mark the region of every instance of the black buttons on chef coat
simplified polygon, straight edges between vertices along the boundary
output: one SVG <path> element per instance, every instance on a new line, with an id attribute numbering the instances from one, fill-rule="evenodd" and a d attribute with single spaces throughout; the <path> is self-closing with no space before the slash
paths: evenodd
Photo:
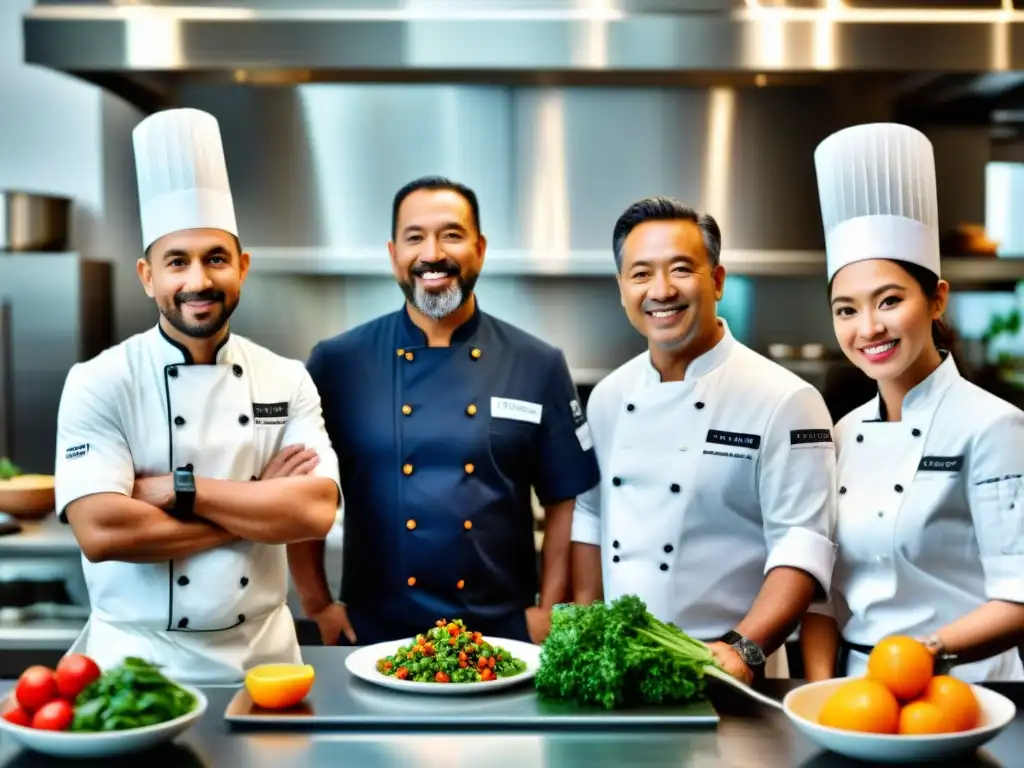
<path id="1" fill-rule="evenodd" d="M 864 438 L 862 434 L 858 434 L 856 438 L 856 440 L 858 443 L 863 442 Z"/>
<path id="2" fill-rule="evenodd" d="M 704 408 L 705 404 L 701 401 L 699 401 L 695 403 L 695 408 L 699 410 Z"/>
<path id="3" fill-rule="evenodd" d="M 617 477 L 613 477 L 612 480 L 612 485 L 617 486 L 621 485 L 621 478 Z"/>
<path id="4" fill-rule="evenodd" d="M 248 577 L 244 576 L 240 579 L 240 585 L 243 589 L 244 588 L 248 585 L 249 581 Z"/>
<path id="5" fill-rule="evenodd" d="M 243 374 L 243 369 L 239 364 L 234 364 L 232 367 L 233 372 L 236 377 L 241 377 Z"/>
<path id="6" fill-rule="evenodd" d="M 663 562 L 660 566 L 660 570 L 665 571 L 669 570 L 669 568 L 668 564 L 664 563 Z"/>
<path id="7" fill-rule="evenodd" d="M 246 618 L 244 614 L 239 614 L 238 617 L 238 623 L 241 624 L 245 622 Z"/>
<path id="8" fill-rule="evenodd" d="M 897 484 L 894 486 L 894 490 L 898 493 L 902 493 L 904 489 L 903 488 L 902 484 Z"/>
<path id="9" fill-rule="evenodd" d="M 612 559 L 612 560 L 614 563 L 618 563 L 620 560 L 620 556 L 618 555 L 614 555 Z"/>
<path id="10" fill-rule="evenodd" d="M 841 486 L 839 489 L 839 493 L 841 494 L 845 494 L 847 491 L 846 487 L 845 486 Z"/>
<path id="11" fill-rule="evenodd" d="M 665 544 L 663 548 L 666 554 L 667 553 L 671 553 L 674 549 L 673 545 L 671 544 Z"/>
<path id="12" fill-rule="evenodd" d="M 249 416 L 244 414 L 243 414 L 238 417 L 238 421 L 240 425 L 246 425 L 249 421 Z"/>
<path id="13" fill-rule="evenodd" d="M 175 425 L 179 426 L 179 427 L 184 425 L 185 423 L 185 419 L 179 415 L 174 418 L 174 421 Z"/>
<path id="14" fill-rule="evenodd" d="M 188 619 L 186 618 L 181 618 L 178 623 L 178 627 L 183 629 L 188 627 Z"/>
<path id="15" fill-rule="evenodd" d="M 922 434 L 921 433 L 920 429 L 916 428 L 912 429 L 912 434 L 914 437 L 918 437 Z"/>
<path id="16" fill-rule="evenodd" d="M 183 587 L 189 585 L 190 581 L 187 576 L 181 575 L 177 581 L 178 585 Z"/>
<path id="17" fill-rule="evenodd" d="M 614 540 L 612 546 L 617 549 L 618 548 L 620 547 L 620 543 L 618 540 Z"/>
<path id="18" fill-rule="evenodd" d="M 171 378 L 175 378 L 178 376 L 178 372 L 177 367 L 173 367 L 168 368 L 167 373 Z"/>
<path id="19" fill-rule="evenodd" d="M 635 407 L 632 403 L 628 404 L 627 403 L 626 409 L 629 413 L 630 412 L 634 411 Z"/>
<path id="20" fill-rule="evenodd" d="M 670 489 L 672 493 L 678 493 L 680 492 L 680 488 L 679 484 L 675 483 L 671 484 Z"/>

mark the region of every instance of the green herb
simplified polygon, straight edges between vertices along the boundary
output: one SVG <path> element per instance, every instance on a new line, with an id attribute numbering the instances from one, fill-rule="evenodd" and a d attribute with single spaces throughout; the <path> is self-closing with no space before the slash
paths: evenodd
<path id="1" fill-rule="evenodd" d="M 522 673 L 526 668 L 526 663 L 505 649 L 488 643 L 480 633 L 468 630 L 460 618 L 451 622 L 441 619 L 426 633 L 417 635 L 411 643 L 399 647 L 395 654 L 378 660 L 376 666 L 378 673 L 416 682 L 453 683 L 466 683 L 485 682 Z"/>
<path id="2" fill-rule="evenodd" d="M 19 468 L 15 465 L 6 457 L 0 457 L 0 481 L 5 480 L 9 480 L 22 474 Z"/>
<path id="3" fill-rule="evenodd" d="M 608 709 L 657 704 L 678 704 L 703 698 L 706 673 L 715 676 L 727 675 L 716 663 L 708 646 L 650 614 L 643 601 L 633 595 L 625 595 L 608 604 L 598 601 L 590 605 L 558 605 L 552 613 L 551 630 L 543 645 L 535 686 L 542 697 Z"/>
<path id="4" fill-rule="evenodd" d="M 191 712 L 196 704 L 194 696 L 170 681 L 153 665 L 139 658 L 129 657 L 120 666 L 110 669 L 81 693 L 76 701 L 74 721 L 70 730 L 84 732 L 127 730 L 167 722 Z"/>

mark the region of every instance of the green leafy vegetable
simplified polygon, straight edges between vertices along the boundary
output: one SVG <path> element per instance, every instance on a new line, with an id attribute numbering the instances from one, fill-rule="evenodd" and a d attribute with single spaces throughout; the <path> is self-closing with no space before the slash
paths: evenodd
<path id="1" fill-rule="evenodd" d="M 84 732 L 127 730 L 167 722 L 191 712 L 196 704 L 194 696 L 170 681 L 153 665 L 139 658 L 129 657 L 119 666 L 109 670 L 82 692 L 76 700 L 74 721 L 70 730 Z"/>
<path id="2" fill-rule="evenodd" d="M 22 474 L 19 468 L 15 465 L 7 457 L 0 457 L 0 481 L 5 480 L 9 480 Z"/>
<path id="3" fill-rule="evenodd" d="M 608 604 L 598 601 L 590 605 L 558 605 L 552 613 L 551 630 L 543 645 L 535 686 L 542 697 L 608 709 L 657 704 L 679 704 L 703 698 L 706 674 L 727 674 L 718 667 L 708 646 L 651 615 L 644 602 L 634 595 L 625 595 Z"/>

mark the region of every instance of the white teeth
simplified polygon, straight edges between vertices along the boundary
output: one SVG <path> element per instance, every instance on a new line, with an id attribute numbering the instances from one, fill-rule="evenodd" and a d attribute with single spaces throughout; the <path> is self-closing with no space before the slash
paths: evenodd
<path id="1" fill-rule="evenodd" d="M 441 279 L 449 276 L 446 272 L 426 272 L 421 275 L 422 279 L 431 280 Z"/>
<path id="2" fill-rule="evenodd" d="M 891 341 L 884 344 L 872 347 L 865 348 L 864 350 L 867 354 L 874 355 L 883 353 L 889 350 L 895 346 L 896 341 Z"/>
<path id="3" fill-rule="evenodd" d="M 681 310 L 663 310 L 661 311 L 652 311 L 650 314 L 654 317 L 659 318 L 663 318 L 672 316 L 678 313 Z"/>

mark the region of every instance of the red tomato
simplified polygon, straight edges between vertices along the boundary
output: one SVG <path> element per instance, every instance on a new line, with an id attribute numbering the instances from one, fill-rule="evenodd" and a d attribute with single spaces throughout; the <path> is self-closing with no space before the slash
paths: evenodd
<path id="1" fill-rule="evenodd" d="M 70 654 L 61 659 L 56 668 L 55 677 L 59 695 L 63 698 L 72 701 L 89 685 L 101 676 L 101 671 L 95 661 L 88 657 L 80 654 Z"/>
<path id="2" fill-rule="evenodd" d="M 35 665 L 24 670 L 15 687 L 15 697 L 19 704 L 29 713 L 33 713 L 59 696 L 54 672 L 45 666 Z"/>
<path id="3" fill-rule="evenodd" d="M 20 726 L 30 727 L 32 718 L 30 714 L 20 707 L 15 707 L 3 715 L 3 719 Z"/>
<path id="4" fill-rule="evenodd" d="M 56 731 L 67 730 L 72 724 L 74 717 L 74 710 L 69 701 L 57 699 L 46 704 L 34 714 L 31 725 L 34 729 Z"/>

